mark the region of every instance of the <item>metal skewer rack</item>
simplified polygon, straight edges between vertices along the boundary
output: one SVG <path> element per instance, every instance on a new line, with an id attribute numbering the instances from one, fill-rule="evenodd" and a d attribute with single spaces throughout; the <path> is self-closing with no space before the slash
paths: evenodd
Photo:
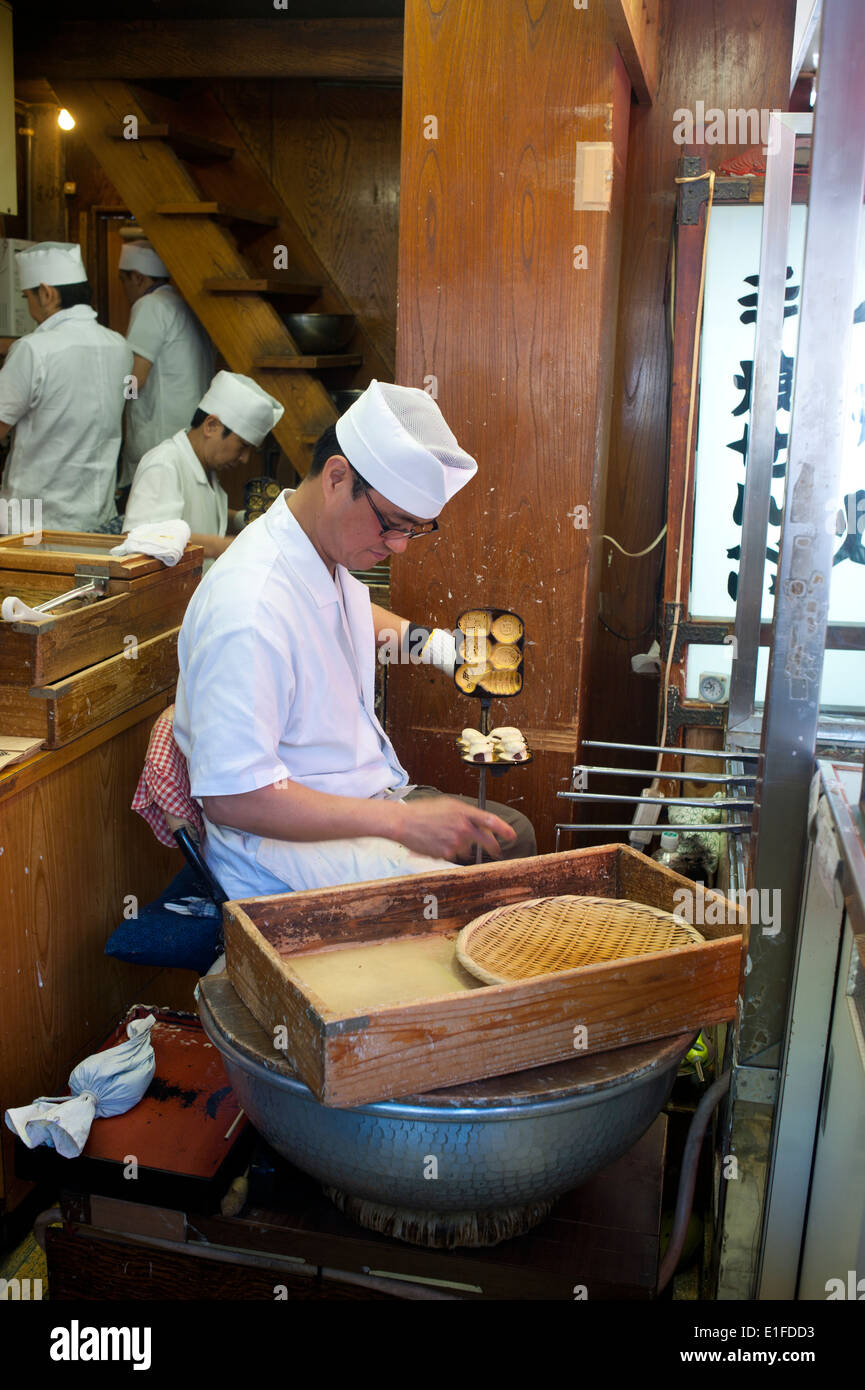
<path id="1" fill-rule="evenodd" d="M 489 735 L 491 724 L 490 710 L 493 698 L 506 699 L 520 693 L 523 688 L 523 669 L 525 634 L 525 626 L 520 616 L 510 610 L 488 607 L 469 610 L 458 617 L 455 631 L 461 635 L 461 649 L 458 654 L 458 663 L 466 660 L 466 641 L 469 635 L 481 632 L 490 645 L 508 647 L 519 653 L 515 672 L 514 690 L 491 692 L 485 690 L 481 678 L 470 688 L 463 688 L 456 678 L 461 666 L 456 667 L 454 679 L 460 693 L 479 700 L 481 705 L 480 732 L 485 736 Z M 532 761 L 531 749 L 521 761 L 477 762 L 468 757 L 460 756 L 463 763 L 480 771 L 477 806 L 481 811 L 486 808 L 487 789 L 486 784 L 487 771 L 491 770 L 496 777 L 513 768 L 525 766 Z M 515 619 L 519 629 L 518 636 L 499 636 L 495 629 L 495 622 L 504 617 Z M 467 628 L 463 622 L 473 615 L 483 616 L 485 626 Z M 476 863 L 482 862 L 482 848 L 477 845 Z"/>
<path id="2" fill-rule="evenodd" d="M 747 813 L 744 819 L 682 826 L 690 833 L 707 831 L 742 835 L 750 832 L 754 803 L 753 794 L 709 801 L 705 798 L 654 796 L 645 791 L 639 795 L 613 794 L 587 790 L 584 785 L 589 774 L 640 778 L 645 786 L 657 780 L 683 781 L 692 780 L 720 783 L 745 790 L 756 782 L 756 772 L 669 772 L 665 770 L 612 767 L 585 763 L 573 766 L 571 791 L 557 791 L 557 798 L 569 801 L 583 801 L 664 807 L 679 806 L 721 809 L 733 813 Z M 722 759 L 734 763 L 759 763 L 761 754 L 645 745 L 587 740 L 582 743 L 583 749 L 599 749 L 643 753 L 665 754 L 679 758 Z M 660 835 L 669 825 L 634 820 L 627 823 L 556 823 L 555 830 L 557 852 L 562 833 L 626 832 L 649 838 Z"/>

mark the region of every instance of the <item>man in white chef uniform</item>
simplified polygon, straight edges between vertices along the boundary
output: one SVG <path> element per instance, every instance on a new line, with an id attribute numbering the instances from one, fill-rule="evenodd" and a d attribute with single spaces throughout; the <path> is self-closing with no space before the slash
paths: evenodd
<path id="1" fill-rule="evenodd" d="M 336 424 L 336 448 L 318 447 L 311 471 L 294 494 L 281 493 L 265 515 L 245 528 L 199 586 L 188 607 L 178 645 L 180 672 L 175 711 L 175 735 L 189 765 L 191 789 L 204 808 L 207 860 L 230 898 L 330 886 L 450 867 L 479 845 L 494 856 L 535 853 L 534 834 L 524 815 L 497 805 L 482 811 L 472 801 L 413 787 L 373 709 L 377 634 L 407 622 L 371 605 L 368 588 L 349 573 L 405 551 L 412 538 L 428 532 L 445 505 L 477 472 L 477 463 L 459 447 L 433 399 L 422 390 L 373 382 Z"/>
<path id="2" fill-rule="evenodd" d="M 132 353 L 122 336 L 100 325 L 90 304 L 90 289 L 78 244 L 43 242 L 16 253 L 20 279 L 36 329 L 12 344 L 0 376 L 0 440 L 15 426 L 15 441 L 0 490 L 2 500 L 40 500 L 42 528 L 91 531 L 115 515 L 114 499 L 125 386 L 132 368 Z M 0 508 L 0 525 L 10 509 Z"/>
<path id="3" fill-rule="evenodd" d="M 217 478 L 227 469 L 247 459 L 252 447 L 258 448 L 283 414 L 283 407 L 249 377 L 224 371 L 218 373 L 198 404 L 188 429 L 182 429 L 144 455 L 137 469 L 128 499 L 123 525 L 124 532 L 144 523 L 181 519 L 190 525 L 192 543 L 203 545 L 205 556 L 205 573 L 218 555 L 230 545 L 245 520 L 245 512 L 229 510 L 227 494 Z"/>
<path id="4" fill-rule="evenodd" d="M 132 307 L 126 338 L 134 353 L 132 373 L 136 381 L 137 396 L 128 400 L 120 482 L 122 487 L 128 486 L 143 455 L 187 425 L 213 374 L 214 356 L 212 346 L 198 321 L 169 279 L 168 269 L 146 239 L 125 243 L 119 258 L 120 279 Z"/>

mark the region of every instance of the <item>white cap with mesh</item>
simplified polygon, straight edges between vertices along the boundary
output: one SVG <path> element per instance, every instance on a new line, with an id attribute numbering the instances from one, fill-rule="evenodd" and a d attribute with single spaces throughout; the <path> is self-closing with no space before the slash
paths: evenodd
<path id="1" fill-rule="evenodd" d="M 461 448 L 432 397 L 421 389 L 374 381 L 336 423 L 337 440 L 349 461 L 366 482 L 396 507 L 417 518 L 429 520 L 437 516 L 446 504 L 477 472 L 477 462 Z"/>

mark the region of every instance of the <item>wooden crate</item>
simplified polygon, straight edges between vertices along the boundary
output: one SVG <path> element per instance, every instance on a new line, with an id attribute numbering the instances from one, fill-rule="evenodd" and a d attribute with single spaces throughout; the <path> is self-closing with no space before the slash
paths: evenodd
<path id="1" fill-rule="evenodd" d="M 140 644 L 181 624 L 187 604 L 202 575 L 200 568 L 185 567 L 178 572 L 168 570 L 162 575 L 133 580 L 129 583 L 110 581 L 127 591 L 112 593 L 95 603 L 72 604 L 41 618 L 0 624 L 0 684 L 34 687 L 47 685 L 124 651 L 125 639 L 133 635 Z M 11 592 L 32 605 L 52 597 L 52 589 L 33 585 L 44 577 L 32 575 L 29 586 L 4 586 L 5 575 L 0 571 L 0 598 Z M 56 593 L 70 587 L 65 578 Z"/>
<path id="2" fill-rule="evenodd" d="M 141 554 L 114 556 L 109 552 L 120 543 L 121 537 L 96 533 L 63 531 L 45 531 L 38 542 L 28 545 L 20 534 L 0 537 L 0 569 L 59 575 L 73 575 L 78 564 L 101 568 L 110 578 L 127 581 L 166 570 L 163 562 L 157 558 Z M 177 565 L 201 563 L 204 551 L 198 546 L 189 546 Z"/>
<path id="3" fill-rule="evenodd" d="M 73 602 L 40 618 L 0 624 L 0 686 L 44 686 L 124 651 L 131 636 L 140 644 L 179 625 L 202 572 L 203 548 L 189 545 L 176 566 L 168 567 L 148 556 L 110 557 L 109 550 L 118 537 L 74 533 L 46 532 L 42 542 L 52 549 L 23 545 L 19 537 L 0 538 L 0 600 L 13 593 L 32 607 L 73 588 L 76 565 L 102 571 L 108 579 L 107 596 L 95 602 Z"/>
<path id="4" fill-rule="evenodd" d="M 49 749 L 59 748 L 174 685 L 178 676 L 177 643 L 179 626 L 121 653 L 53 683 L 30 688 L 18 685 L 0 685 L 0 727 L 4 734 L 40 737 Z"/>
<path id="5" fill-rule="evenodd" d="M 284 1058 L 325 1105 L 350 1106 L 534 1067 L 573 1056 L 575 1048 L 596 1052 L 680 1033 L 734 1018 L 740 991 L 744 924 L 737 906 L 708 891 L 697 905 L 696 927 L 707 939 L 700 945 L 499 986 L 483 986 L 452 959 L 454 938 L 463 926 L 491 907 L 564 892 L 624 898 L 672 911 L 683 906 L 676 890 L 699 894 L 696 885 L 645 856 L 618 844 L 532 858 L 316 891 L 236 901 L 225 907 L 227 970 L 235 989 L 254 1016 L 284 1049 Z"/>

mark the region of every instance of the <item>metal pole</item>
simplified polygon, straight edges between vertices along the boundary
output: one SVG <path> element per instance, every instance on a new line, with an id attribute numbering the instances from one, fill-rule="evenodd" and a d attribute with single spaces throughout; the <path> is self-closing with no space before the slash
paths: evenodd
<path id="1" fill-rule="evenodd" d="M 740 1060 L 777 1067 L 784 1032 L 806 847 L 808 795 L 814 766 L 820 691 L 842 459 L 847 377 L 865 171 L 865 98 L 861 77 L 865 64 L 865 33 L 860 0 L 824 0 L 818 101 L 816 108 L 795 386 L 790 427 L 788 475 L 782 524 L 772 642 L 761 743 L 763 758 L 755 789 L 753 880 L 756 888 L 781 891 L 782 929 L 771 937 L 752 929 L 749 951 L 751 963 L 740 1043 Z"/>
<path id="2" fill-rule="evenodd" d="M 824 0 L 820 42 L 819 92 L 816 104 L 799 334 L 771 648 L 761 739 L 762 762 L 755 787 L 752 883 L 759 895 L 780 893 L 779 910 L 770 927 L 751 921 L 741 1023 L 734 1040 L 734 1073 L 728 1135 L 742 1181 L 724 1183 L 719 1298 L 759 1297 L 765 1225 L 767 1171 L 777 1126 L 776 1093 L 788 1016 L 807 843 L 807 813 L 817 735 L 820 691 L 841 470 L 848 365 L 865 172 L 865 97 L 860 76 L 865 68 L 865 31 L 860 0 Z M 774 254 L 786 259 L 786 244 Z"/>
<path id="3" fill-rule="evenodd" d="M 723 751 L 707 749 L 644 745 L 591 740 L 582 740 L 581 748 L 600 748 L 659 753 L 668 753 L 677 757 L 706 758 L 721 758 L 729 760 L 751 761 L 759 759 L 762 755 L 755 752 L 736 751 Z M 666 773 L 653 770 L 649 775 L 663 779 Z M 701 780 L 698 775 L 694 775 L 692 780 Z"/>
<path id="4" fill-rule="evenodd" d="M 784 117 L 775 111 L 771 114 L 764 198 L 752 390 L 743 509 L 741 547 L 728 720 L 730 731 L 753 717 L 764 579 L 766 542 L 773 470 L 785 299 L 787 257 L 795 148 L 795 129 L 802 125 L 810 129 L 812 117 Z"/>

